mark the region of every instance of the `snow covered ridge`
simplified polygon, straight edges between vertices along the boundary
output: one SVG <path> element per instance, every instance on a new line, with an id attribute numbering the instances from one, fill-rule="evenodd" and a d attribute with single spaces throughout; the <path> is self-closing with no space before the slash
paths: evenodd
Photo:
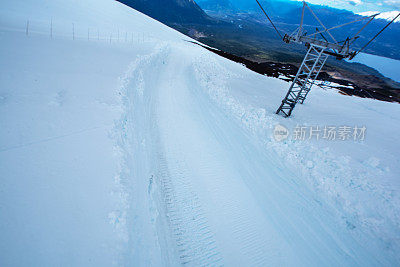
<path id="1" fill-rule="evenodd" d="M 394 20 L 392 19 L 398 15 L 400 11 L 395 11 L 381 12 L 381 13 L 377 11 L 368 11 L 366 12 L 357 13 L 358 15 L 365 16 L 371 16 L 380 13 L 378 16 L 375 17 L 378 19 L 383 19 L 389 21 Z M 400 17 L 396 19 L 395 22 L 400 22 Z"/>
<path id="2" fill-rule="evenodd" d="M 112 0 L 36 0 L 0 2 L 0 237 L 0 266 L 178 266 L 184 264 L 192 266 L 317 266 L 334 265 L 341 266 L 398 265 L 400 261 L 400 220 L 398 138 L 400 105 L 342 96 L 332 91 L 313 88 L 306 104 L 298 107 L 294 117 L 285 120 L 273 113 L 286 91 L 288 83 L 265 77 L 185 41 L 187 37 Z M 366 126 L 364 141 L 285 140 L 277 143 L 272 134 L 277 123 L 291 130 L 299 126 Z M 26 29 L 28 19 L 30 23 L 28 35 Z"/>

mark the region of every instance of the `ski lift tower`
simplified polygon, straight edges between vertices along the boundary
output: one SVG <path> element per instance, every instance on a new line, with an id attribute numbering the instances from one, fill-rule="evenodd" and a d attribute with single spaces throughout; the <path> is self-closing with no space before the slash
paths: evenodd
<path id="1" fill-rule="evenodd" d="M 337 60 L 347 59 L 351 60 L 367 46 L 385 29 L 400 16 L 400 13 L 360 50 L 356 51 L 352 50 L 351 46 L 359 37 L 359 35 L 365 28 L 378 14 L 367 17 L 363 17 L 359 19 L 333 27 L 327 28 L 304 0 L 303 4 L 300 25 L 292 34 L 286 34 L 282 36 L 258 0 L 256 0 L 261 9 L 283 41 L 287 43 L 293 42 L 305 45 L 308 50 L 298 71 L 288 91 L 276 113 L 277 114 L 282 114 L 285 118 L 290 116 L 297 103 L 303 104 L 315 81 L 329 56 L 334 56 Z M 343 41 L 337 41 L 330 31 L 336 29 L 364 20 L 368 20 L 364 26 L 352 37 L 348 37 Z M 304 17 L 307 8 L 312 15 L 318 22 L 322 28 L 320 31 L 317 26 L 315 33 L 308 34 L 303 27 Z"/>

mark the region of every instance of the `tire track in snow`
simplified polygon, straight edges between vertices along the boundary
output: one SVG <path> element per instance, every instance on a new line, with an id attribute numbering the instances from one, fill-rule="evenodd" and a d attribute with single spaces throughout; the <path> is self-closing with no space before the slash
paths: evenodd
<path id="1" fill-rule="evenodd" d="M 168 164 L 164 155 L 160 154 L 158 158 L 159 166 L 159 172 L 158 174 L 165 206 L 166 212 L 172 233 L 176 242 L 177 250 L 181 263 L 184 264 L 200 266 L 221 265 L 221 257 L 218 252 L 214 235 L 209 226 L 199 199 L 190 182 L 188 179 L 189 173 L 185 166 L 185 162 L 181 161 L 177 161 L 173 164 Z"/>
<path id="2" fill-rule="evenodd" d="M 143 105 L 146 109 L 144 118 L 139 119 L 142 123 L 135 128 L 147 122 L 147 128 L 141 131 L 152 132 L 151 137 L 152 149 L 147 145 L 145 154 L 149 155 L 151 175 L 143 174 L 147 177 L 152 177 L 146 190 L 153 202 L 152 208 L 153 220 L 157 226 L 158 241 L 162 252 L 168 259 L 162 262 L 172 262 L 190 266 L 242 265 L 259 266 L 278 266 L 296 263 L 297 256 L 301 255 L 290 246 L 281 232 L 277 231 L 277 222 L 271 222 L 271 215 L 267 215 L 243 180 L 259 176 L 264 177 L 263 169 L 254 173 L 254 164 L 243 164 L 244 150 L 249 145 L 246 138 L 231 131 L 230 121 L 219 111 L 210 107 L 210 100 L 198 92 L 204 90 L 196 85 L 193 73 L 184 50 L 174 47 L 175 51 L 171 48 L 162 50 L 156 55 L 143 61 L 137 70 L 137 77 L 140 87 L 131 105 Z M 267 211 L 273 213 L 275 217 L 285 211 L 269 203 Z M 240 172 L 235 164 L 252 170 Z M 272 202 L 278 205 L 283 203 L 277 197 Z M 142 116 L 139 108 L 135 116 Z M 155 78 L 154 71 L 161 74 Z M 233 150 L 229 146 L 240 147 Z M 237 155 L 232 155 L 232 151 L 236 151 Z M 319 258 L 310 262 L 319 262 Z M 142 142 L 140 135 L 137 142 Z M 280 194 L 274 193 L 269 198 Z"/>
<path id="3" fill-rule="evenodd" d="M 166 69 L 172 67 L 166 63 L 169 59 L 170 47 L 164 47 L 155 54 L 140 61 L 137 67 L 135 76 L 136 80 L 140 80 L 136 95 L 132 105 L 144 105 L 147 110 L 143 111 L 146 118 L 138 119 L 143 122 L 147 120 L 148 131 L 151 131 L 150 142 L 146 142 L 147 155 L 150 155 L 151 176 L 147 191 L 152 202 L 151 207 L 152 219 L 158 227 L 158 241 L 163 251 L 164 257 L 173 266 L 178 262 L 183 265 L 194 266 L 222 266 L 222 259 L 218 250 L 217 245 L 200 200 L 195 191 L 191 182 L 191 172 L 184 160 L 180 159 L 180 154 L 172 155 L 165 150 L 165 146 L 161 139 L 164 133 L 159 130 L 160 119 L 156 113 L 159 104 L 156 99 L 162 100 L 158 95 L 160 91 L 165 90 L 166 85 L 172 86 L 174 82 L 169 75 L 172 70 L 173 74 L 175 69 Z M 177 260 L 171 259 L 169 246 L 173 246 Z M 154 76 L 155 71 L 163 75 Z M 138 112 L 135 116 L 141 116 Z"/>
<path id="4" fill-rule="evenodd" d="M 138 93 L 130 105 L 142 105 L 135 116 L 145 115 L 134 128 L 146 127 L 142 132 L 148 132 L 144 155 L 148 157 L 150 173 L 142 173 L 147 180 L 151 177 L 144 191 L 150 195 L 153 219 L 158 230 L 157 237 L 165 265 L 213 266 L 226 264 L 230 266 L 268 266 L 353 265 L 357 263 L 374 262 L 361 250 L 359 254 L 360 258 L 349 258 L 352 249 L 358 250 L 358 245 L 351 245 L 352 239 L 335 234 L 336 228 L 329 219 L 315 216 L 328 213 L 313 212 L 312 208 L 319 208 L 311 200 L 307 191 L 295 192 L 302 187 L 289 178 L 282 180 L 282 173 L 273 159 L 266 157 L 262 150 L 258 149 L 246 135 L 220 107 L 214 108 L 209 96 L 202 91 L 212 90 L 214 86 L 224 86 L 224 81 L 211 76 L 219 73 L 207 64 L 193 69 L 192 50 L 186 54 L 186 47 L 177 44 L 140 63 L 136 77 L 140 84 Z M 204 73 L 207 83 L 199 83 L 195 74 L 200 71 Z M 217 92 L 215 97 L 227 100 L 229 106 L 231 98 L 223 92 Z M 136 152 L 136 161 L 141 148 Z M 139 241 L 134 248 L 141 245 Z"/>
<path id="5" fill-rule="evenodd" d="M 282 252 L 283 246 L 273 232 L 269 237 L 263 229 L 268 227 L 268 223 L 261 218 L 257 212 L 252 212 L 256 203 L 242 201 L 246 191 L 239 187 L 244 184 L 238 184 L 234 181 L 229 181 L 230 177 L 233 180 L 239 178 L 233 173 L 228 177 L 224 177 L 221 173 L 227 168 L 226 162 L 216 159 L 213 161 L 206 161 L 200 162 L 200 171 L 208 180 L 213 181 L 213 187 L 208 191 L 214 198 L 213 202 L 219 203 L 221 212 L 220 216 L 225 220 L 224 228 L 231 236 L 230 242 L 241 258 L 247 266 L 262 266 L 279 265 L 285 261 Z"/>
<path id="6" fill-rule="evenodd" d="M 167 213 L 172 225 L 173 234 L 177 241 L 179 254 L 183 263 L 190 265 L 218 265 L 222 264 L 243 266 L 247 265 L 254 266 L 279 265 L 286 262 L 282 254 L 287 247 L 271 226 L 244 183 L 229 159 L 232 155 L 221 146 L 217 136 L 213 135 L 209 123 L 214 127 L 225 127 L 217 124 L 202 111 L 198 102 L 210 100 L 197 98 L 193 93 L 191 88 L 196 86 L 190 71 L 191 61 L 186 60 L 192 56 L 186 54 L 184 48 L 175 50 L 168 58 L 166 70 L 161 78 L 163 82 L 159 90 L 159 109 L 158 113 L 161 155 L 158 160 L 163 167 L 160 175 L 166 195 Z"/>
<path id="7" fill-rule="evenodd" d="M 241 174 L 236 171 L 234 159 L 240 157 L 233 155 L 231 150 L 221 144 L 221 140 L 230 140 L 233 146 L 243 147 L 243 138 L 237 139 L 234 133 L 225 136 L 218 133 L 215 128 L 225 129 L 224 132 L 229 132 L 228 121 L 222 114 L 209 108 L 209 99 L 194 93 L 203 89 L 196 87 L 192 72 L 184 50 L 168 48 L 161 51 L 156 55 L 143 61 L 137 71 L 140 88 L 132 105 L 144 105 L 148 110 L 144 112 L 147 116 L 139 120 L 149 122 L 152 133 L 153 152 L 146 152 L 150 156 L 152 176 L 147 189 L 153 202 L 152 214 L 158 228 L 158 238 L 161 250 L 169 258 L 174 256 L 178 259 L 168 261 L 190 266 L 238 265 L 262 266 L 294 264 L 294 252 L 276 230 L 276 226 L 271 223 L 244 182 Z M 154 78 L 155 71 L 161 75 Z M 143 96 L 144 101 L 137 101 Z M 154 109 L 146 107 L 150 104 Z M 203 108 L 210 109 L 206 113 Z M 170 246 L 174 251 L 170 253 Z"/>

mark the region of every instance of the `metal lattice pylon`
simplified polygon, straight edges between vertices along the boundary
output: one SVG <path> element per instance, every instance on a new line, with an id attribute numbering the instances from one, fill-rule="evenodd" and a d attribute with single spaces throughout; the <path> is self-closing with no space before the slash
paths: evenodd
<path id="1" fill-rule="evenodd" d="M 390 25 L 400 16 L 400 13 L 395 17 L 383 28 L 365 45 L 359 51 L 354 51 L 351 47 L 354 42 L 360 37 L 359 35 L 366 27 L 378 14 L 374 14 L 367 17 L 363 17 L 335 26 L 329 28 L 325 26 L 308 4 L 304 0 L 301 14 L 301 18 L 299 26 L 292 34 L 284 34 L 283 41 L 287 43 L 293 42 L 306 45 L 308 51 L 300 67 L 296 76 L 280 106 L 276 112 L 276 114 L 282 113 L 285 117 L 289 117 L 297 103 L 303 104 L 310 90 L 330 54 L 339 60 L 346 59 L 351 60 L 362 51 Z M 330 31 L 356 23 L 368 20 L 353 36 L 351 35 L 342 41 L 337 41 Z M 310 25 L 304 25 L 305 13 L 307 9 L 319 25 L 314 32 L 308 33 Z M 279 36 L 282 39 L 282 35 L 258 0 L 255 0 Z M 318 27 L 322 27 L 321 31 Z"/>
<path id="2" fill-rule="evenodd" d="M 288 92 L 285 97 L 282 101 L 282 103 L 276 112 L 276 114 L 282 113 L 285 117 L 289 117 L 297 103 L 303 104 L 309 92 L 325 63 L 329 55 L 325 53 L 324 54 L 325 48 L 314 44 L 311 44 L 305 57 L 290 87 Z"/>

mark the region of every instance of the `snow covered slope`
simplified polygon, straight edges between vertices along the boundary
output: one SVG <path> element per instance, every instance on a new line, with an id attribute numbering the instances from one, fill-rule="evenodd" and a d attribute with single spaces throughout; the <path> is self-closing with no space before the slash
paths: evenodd
<path id="1" fill-rule="evenodd" d="M 400 252 L 400 171 L 398 134 L 400 105 L 340 95 L 336 92 L 314 88 L 306 104 L 297 107 L 293 118 L 285 119 L 273 114 L 287 89 L 288 83 L 261 76 L 188 42 L 188 38 L 153 20 L 113 0 L 32 0 L 18 1 L 6 0 L 0 4 L 0 266 L 177 266 L 183 264 L 194 266 L 210 265 L 243 266 L 303 266 L 398 265 Z M 275 141 L 273 133 L 277 123 L 292 131 L 297 127 L 366 126 L 365 141 L 311 139 Z"/>
<path id="2" fill-rule="evenodd" d="M 393 11 L 383 12 L 381 13 L 377 11 L 368 11 L 364 12 L 358 13 L 359 15 L 364 16 L 371 16 L 379 13 L 378 17 L 377 15 L 376 18 L 379 19 L 383 19 L 388 21 L 392 21 L 399 13 L 400 11 Z M 394 21 L 396 22 L 400 22 L 400 20 L 399 18 Z"/>

